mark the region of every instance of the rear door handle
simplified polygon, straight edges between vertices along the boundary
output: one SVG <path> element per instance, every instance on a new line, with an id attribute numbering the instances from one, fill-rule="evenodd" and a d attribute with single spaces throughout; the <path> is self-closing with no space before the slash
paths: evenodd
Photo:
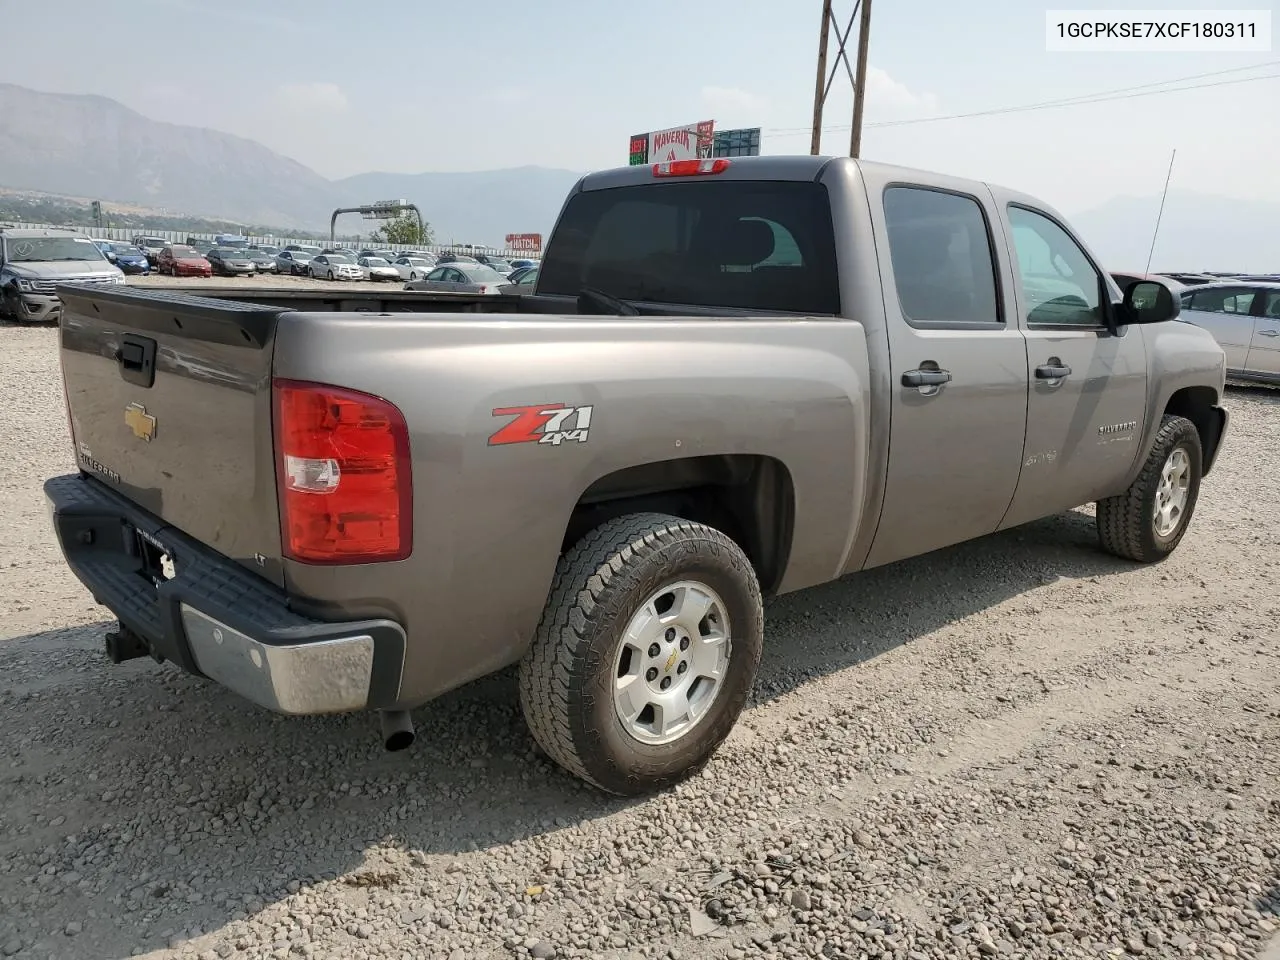
<path id="1" fill-rule="evenodd" d="M 947 370 L 915 369 L 903 373 L 901 381 L 904 386 L 916 388 L 928 386 L 938 386 L 951 381 L 953 376 Z"/>
<path id="2" fill-rule="evenodd" d="M 1048 380 L 1053 380 L 1065 378 L 1072 373 L 1070 366 L 1063 364 L 1057 365 L 1050 363 L 1038 366 L 1035 371 L 1037 379 Z"/>
<path id="3" fill-rule="evenodd" d="M 1280 336 L 1280 331 L 1273 329 L 1267 329 L 1259 331 L 1259 336 L 1274 337 Z"/>

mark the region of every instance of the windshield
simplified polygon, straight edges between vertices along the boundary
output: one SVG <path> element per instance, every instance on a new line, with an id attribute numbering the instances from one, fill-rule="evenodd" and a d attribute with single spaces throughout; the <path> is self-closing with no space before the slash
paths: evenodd
<path id="1" fill-rule="evenodd" d="M 224 240 L 218 245 L 225 248 L 245 249 L 248 245 L 248 240 Z"/>
<path id="2" fill-rule="evenodd" d="M 509 273 L 514 268 L 508 261 L 496 258 L 490 258 L 488 262 L 489 266 L 496 270 Z"/>
<path id="3" fill-rule="evenodd" d="M 180 245 L 171 247 L 172 257 L 179 259 L 184 259 L 201 258 L 201 253 L 190 246 L 182 246 Z"/>
<path id="4" fill-rule="evenodd" d="M 351 258 L 345 255 L 339 254 L 330 254 L 326 255 L 329 262 L 335 264 L 352 264 L 353 262 Z"/>
<path id="5" fill-rule="evenodd" d="M 257 260 L 264 260 L 271 259 L 267 254 L 259 250 L 251 250 L 243 252 L 246 258 Z"/>
<path id="6" fill-rule="evenodd" d="M 306 251 L 289 251 L 291 258 L 296 261 L 304 262 L 313 259 L 313 254 Z"/>
<path id="7" fill-rule="evenodd" d="M 382 267 L 389 266 L 389 262 L 380 257 L 367 257 L 365 260 L 366 265 L 372 267 Z"/>
<path id="8" fill-rule="evenodd" d="M 9 238 L 5 243 L 5 257 L 10 262 L 105 261 L 101 250 L 88 238 L 64 237 Z"/>
<path id="9" fill-rule="evenodd" d="M 110 246 L 111 252 L 118 256 L 133 257 L 139 257 L 144 256 L 143 252 L 135 246 L 124 243 L 112 243 Z"/>
<path id="10" fill-rule="evenodd" d="M 431 266 L 430 261 L 420 258 L 400 258 L 406 261 L 411 265 L 416 266 Z"/>
<path id="11" fill-rule="evenodd" d="M 840 302 L 830 198 L 824 185 L 808 181 L 709 181 L 647 184 L 576 193 L 569 200 L 542 263 L 547 273 L 538 280 L 539 294 L 576 296 L 587 286 L 619 298 L 673 304 L 824 315 L 839 314 Z"/>
<path id="12" fill-rule="evenodd" d="M 505 281 L 507 277 L 490 267 L 482 264 L 461 262 L 450 265 L 464 273 L 474 282 L 488 282 Z"/>
<path id="13" fill-rule="evenodd" d="M 213 252 L 221 258 L 238 259 L 244 259 L 244 251 L 232 248 L 220 247 Z"/>
<path id="14" fill-rule="evenodd" d="M 164 239 L 153 237 L 140 237 L 135 242 L 138 246 L 149 247 L 162 248 L 168 243 Z"/>

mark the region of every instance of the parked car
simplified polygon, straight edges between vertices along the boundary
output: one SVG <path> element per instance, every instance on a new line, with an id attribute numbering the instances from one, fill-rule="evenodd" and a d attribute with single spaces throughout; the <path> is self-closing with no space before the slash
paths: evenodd
<path id="1" fill-rule="evenodd" d="M 222 247 L 216 247 L 206 257 L 211 266 L 214 273 L 223 276 L 255 275 L 257 271 L 257 263 L 248 256 L 248 251 L 236 248 Z"/>
<path id="2" fill-rule="evenodd" d="M 534 291 L 538 274 L 537 266 L 516 271 L 508 278 L 508 282 L 500 288 L 499 292 L 504 293 L 526 294 Z"/>
<path id="3" fill-rule="evenodd" d="M 457 263 L 467 263 L 476 264 L 480 262 L 474 257 L 468 255 L 455 253 L 443 253 L 435 260 L 438 265 Z"/>
<path id="4" fill-rule="evenodd" d="M 249 247 L 249 250 L 261 252 L 274 260 L 281 251 L 278 246 L 266 244 L 254 244 Z"/>
<path id="5" fill-rule="evenodd" d="M 292 276 L 308 276 L 308 266 L 314 255 L 308 252 L 299 250 L 292 250 L 285 248 L 276 258 L 278 272 L 286 273 Z"/>
<path id="6" fill-rule="evenodd" d="M 505 277 L 508 277 L 515 268 L 512 263 L 502 257 L 484 254 L 479 254 L 474 258 L 476 262 L 489 267 Z"/>
<path id="7" fill-rule="evenodd" d="M 308 273 L 311 278 L 333 280 L 362 280 L 364 276 L 363 271 L 353 259 L 339 254 L 322 254 L 313 258 L 308 265 Z"/>
<path id="8" fill-rule="evenodd" d="M 109 259 L 125 274 L 140 275 L 148 275 L 151 270 L 151 264 L 147 256 L 141 249 L 129 244 L 121 242 L 112 242 L 110 249 Z"/>
<path id="9" fill-rule="evenodd" d="M 381 257 L 371 256 L 364 256 L 357 259 L 357 264 L 361 267 L 364 279 L 379 281 L 398 281 L 400 277 L 398 269 Z"/>
<path id="10" fill-rule="evenodd" d="M 132 237 L 132 245 L 140 249 L 153 263 L 163 249 L 170 245 L 169 241 L 161 237 L 142 235 Z"/>
<path id="11" fill-rule="evenodd" d="M 508 276 L 508 282 L 511 284 L 518 284 L 523 282 L 523 278 L 531 273 L 536 280 L 537 266 L 527 266 L 514 269 Z"/>
<path id="12" fill-rule="evenodd" d="M 518 258 L 510 261 L 511 266 L 513 270 L 518 270 L 536 266 L 539 261 L 523 258 Z"/>
<path id="13" fill-rule="evenodd" d="M 1181 292 L 1181 319 L 1207 330 L 1225 351 L 1227 374 L 1233 380 L 1280 385 L 1280 281 L 1240 281 L 1230 280 L 1198 285 Z"/>
<path id="14" fill-rule="evenodd" d="M 209 261 L 192 246 L 176 244 L 162 248 L 155 261 L 156 269 L 158 273 L 179 277 L 185 276 L 204 277 L 212 277 L 212 267 Z"/>
<path id="15" fill-rule="evenodd" d="M 395 261 L 398 257 L 402 255 L 392 250 L 376 250 L 371 255 L 380 257 L 386 260 L 390 263 Z"/>
<path id="16" fill-rule="evenodd" d="M 93 239 L 92 242 L 109 262 L 115 263 L 115 256 L 112 247 L 114 242 L 107 239 Z"/>
<path id="17" fill-rule="evenodd" d="M 499 288 L 508 283 L 505 276 L 492 268 L 480 263 L 453 262 L 433 268 L 423 279 L 406 283 L 404 290 L 427 290 L 490 294 L 500 293 Z"/>
<path id="18" fill-rule="evenodd" d="M 199 252 L 203 256 L 207 256 L 207 254 L 217 247 L 212 241 L 197 239 L 188 241 L 187 245 Z"/>
<path id="19" fill-rule="evenodd" d="M 667 787 L 704 766 L 750 699 L 765 640 L 763 600 L 1095 502 L 1099 546 L 1132 562 L 1156 563 L 1178 549 L 1226 436 L 1223 351 L 1206 331 L 1176 321 L 1180 304 L 1162 284 L 1134 283 L 1123 294 L 1057 212 L 1030 196 L 979 182 L 839 156 L 717 158 L 625 167 L 582 176 L 563 205 L 532 297 L 418 293 L 385 310 L 386 295 L 351 293 L 342 313 L 315 312 L 310 293 L 281 294 L 256 307 L 252 288 L 177 300 L 157 290 L 70 291 L 60 356 L 79 472 L 45 481 L 54 531 L 71 570 L 120 621 L 106 639 L 111 658 L 162 657 L 281 714 L 381 711 L 385 746 L 400 750 L 414 741 L 410 710 L 480 676 L 517 664 L 519 701 L 536 743 L 565 770 L 613 794 L 637 794 Z M 122 337 L 225 370 L 222 382 L 201 381 L 197 404 L 184 373 L 156 363 L 153 386 L 123 371 L 112 350 Z M 119 737 L 144 736 L 146 721 L 122 711 Z M 413 311 L 440 322 L 409 323 Z"/>
<path id="20" fill-rule="evenodd" d="M 300 244 L 289 244 L 284 249 L 285 251 L 309 253 L 312 257 L 320 254 L 322 248 L 316 245 Z"/>
<path id="21" fill-rule="evenodd" d="M 275 274 L 279 272 L 275 256 L 270 254 L 263 250 L 254 248 L 250 248 L 242 251 L 243 258 L 252 262 L 257 273 L 268 273 Z"/>
<path id="22" fill-rule="evenodd" d="M 392 265 L 396 268 L 401 279 L 409 281 L 414 281 L 424 277 L 434 269 L 436 265 L 433 261 L 421 258 L 405 256 L 400 256 L 394 260 Z"/>
<path id="23" fill-rule="evenodd" d="M 1213 282 L 1219 278 L 1210 275 L 1197 273 L 1175 272 L 1161 272 L 1156 275 L 1169 278 L 1184 286 L 1190 286 Z"/>
<path id="24" fill-rule="evenodd" d="M 90 238 L 76 232 L 35 228 L 0 227 L 0 319 L 22 323 L 57 322 L 62 316 L 62 304 L 57 294 L 58 284 L 70 282 L 81 284 L 123 284 L 126 278 L 118 267 L 109 262 Z"/>

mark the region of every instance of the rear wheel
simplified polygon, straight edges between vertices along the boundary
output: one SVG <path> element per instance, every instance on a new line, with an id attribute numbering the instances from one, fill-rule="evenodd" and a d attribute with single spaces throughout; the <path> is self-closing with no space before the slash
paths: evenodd
<path id="1" fill-rule="evenodd" d="M 1106 551 L 1127 559 L 1145 563 L 1158 561 L 1172 553 L 1186 532 L 1197 502 L 1203 467 L 1203 456 L 1198 431 L 1188 419 L 1165 415 L 1141 472 L 1125 494 L 1097 501 L 1096 520 L 1100 544 Z"/>
<path id="2" fill-rule="evenodd" d="M 763 644 L 763 609 L 758 582 L 748 559 L 733 541 L 716 529 L 672 516 L 649 513 L 620 517 L 591 531 L 561 558 L 538 632 L 520 667 L 520 698 L 526 720 L 537 743 L 564 769 L 613 794 L 634 795 L 668 787 L 697 771 L 712 757 L 740 715 L 755 679 Z"/>

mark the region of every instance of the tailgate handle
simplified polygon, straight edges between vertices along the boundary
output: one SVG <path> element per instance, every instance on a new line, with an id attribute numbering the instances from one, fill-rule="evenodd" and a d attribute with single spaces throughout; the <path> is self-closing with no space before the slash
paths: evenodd
<path id="1" fill-rule="evenodd" d="M 121 339 L 120 345 L 114 355 L 120 369 L 122 378 L 126 381 L 149 389 L 154 384 L 155 370 L 156 340 L 126 333 Z"/>

